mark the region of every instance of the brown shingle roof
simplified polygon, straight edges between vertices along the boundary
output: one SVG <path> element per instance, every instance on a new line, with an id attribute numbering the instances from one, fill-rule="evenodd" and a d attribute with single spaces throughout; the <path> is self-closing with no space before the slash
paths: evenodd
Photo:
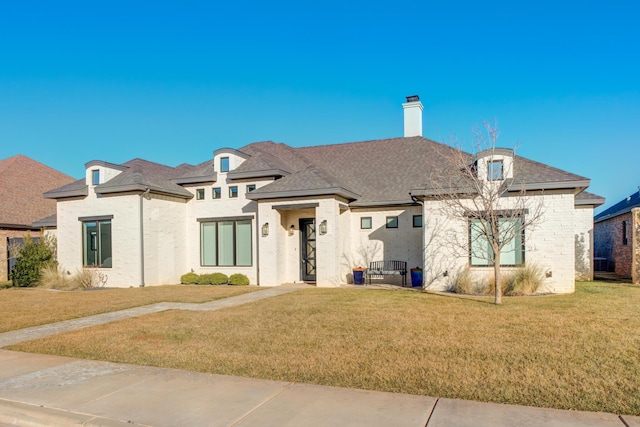
<path id="1" fill-rule="evenodd" d="M 249 198 L 254 199 L 308 195 L 338 194 L 350 200 L 353 206 L 358 206 L 413 203 L 410 192 L 417 191 L 425 194 L 445 182 L 449 184 L 455 180 L 453 191 L 469 188 L 469 183 L 463 178 L 456 178 L 456 171 L 447 169 L 447 157 L 460 152 L 449 146 L 421 137 L 408 137 L 298 148 L 269 141 L 250 144 L 237 151 L 249 157 L 237 168 L 229 172 L 228 177 L 234 179 L 272 176 L 280 178 L 252 192 Z M 179 196 L 191 197 L 190 193 L 179 185 L 205 179 L 216 179 L 212 162 L 208 161 L 196 166 L 184 165 L 174 168 L 138 159 L 122 164 L 128 168 L 110 181 L 97 187 L 98 191 L 106 192 L 127 191 L 136 186 Z M 588 179 L 547 165 L 516 156 L 514 162 L 515 177 L 507 184 L 514 189 L 576 188 L 582 190 L 590 184 Z M 86 191 L 80 181 L 67 187 L 70 193 Z M 475 158 L 471 154 L 463 153 L 471 163 Z M 64 187 L 52 193 L 64 192 Z"/>
<path id="2" fill-rule="evenodd" d="M 127 169 L 105 183 L 96 186 L 96 193 L 102 194 L 107 193 L 144 190 L 148 188 L 153 192 L 172 195 L 187 198 L 191 198 L 193 194 L 171 180 L 181 172 L 175 168 L 137 158 L 121 164 L 127 168 Z"/>
<path id="3" fill-rule="evenodd" d="M 56 201 L 43 198 L 43 192 L 71 183 L 74 179 L 65 174 L 23 155 L 17 155 L 0 161 L 0 224 L 11 225 L 30 226 L 33 222 L 56 213 Z"/>
<path id="4" fill-rule="evenodd" d="M 285 155 L 282 161 L 288 164 L 293 160 L 296 168 L 308 168 L 313 167 L 322 172 L 328 177 L 327 181 L 338 187 L 358 196 L 355 204 L 402 203 L 411 203 L 410 190 L 425 183 L 434 169 L 438 167 L 439 151 L 449 151 L 450 147 L 419 137 L 367 141 L 310 147 L 285 150 L 280 150 L 279 155 Z M 299 190 L 306 183 L 298 181 L 299 173 L 279 180 L 256 191 L 256 195 L 271 192 L 272 186 L 282 192 Z M 255 148 L 271 150 L 273 142 L 265 146 L 258 142 Z M 309 180 L 311 175 L 305 174 L 305 180 Z M 312 186 L 317 187 L 318 183 L 313 181 Z"/>
<path id="5" fill-rule="evenodd" d="M 215 182 L 217 179 L 217 174 L 214 169 L 213 161 L 212 159 L 194 166 L 192 165 L 182 164 L 175 168 L 174 177 L 171 179 L 178 184 L 190 184 L 208 182 Z"/>
<path id="6" fill-rule="evenodd" d="M 317 175 L 301 172 L 313 167 L 323 172 L 334 185 L 358 196 L 352 205 L 402 204 L 412 202 L 410 192 L 416 189 L 429 189 L 434 181 L 442 179 L 448 183 L 455 172 L 446 169 L 445 157 L 449 156 L 455 148 L 421 137 L 408 137 L 298 148 L 270 142 L 252 144 L 242 149 L 259 156 L 261 151 L 279 159 L 292 174 L 251 193 L 256 199 L 261 194 L 285 193 L 289 191 L 298 193 L 305 188 L 313 191 L 324 184 L 318 182 Z M 539 188 L 563 188 L 586 187 L 589 183 L 588 179 L 547 165 L 515 156 L 515 178 L 511 185 L 529 185 Z M 245 162 L 244 169 L 250 169 L 251 163 Z M 474 157 L 464 152 L 472 163 Z"/>

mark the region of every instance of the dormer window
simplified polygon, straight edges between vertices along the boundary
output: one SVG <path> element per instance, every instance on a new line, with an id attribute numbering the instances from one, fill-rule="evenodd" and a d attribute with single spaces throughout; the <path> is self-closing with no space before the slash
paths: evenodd
<path id="1" fill-rule="evenodd" d="M 100 184 L 100 171 L 96 169 L 91 171 L 92 177 L 92 185 L 95 185 L 93 186 Z"/>
<path id="2" fill-rule="evenodd" d="M 229 157 L 224 157 L 220 158 L 220 172 L 228 172 L 229 170 Z"/>
<path id="3" fill-rule="evenodd" d="M 504 169 L 502 160 L 496 160 L 494 161 L 488 161 L 487 164 L 488 180 L 493 181 L 504 180 Z"/>

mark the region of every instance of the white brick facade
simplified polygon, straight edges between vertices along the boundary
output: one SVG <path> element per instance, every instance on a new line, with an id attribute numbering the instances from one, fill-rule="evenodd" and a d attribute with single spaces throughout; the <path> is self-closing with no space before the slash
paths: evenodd
<path id="1" fill-rule="evenodd" d="M 585 264 L 591 265 L 592 253 L 590 238 L 593 223 L 591 213 L 593 208 L 575 207 L 575 197 L 573 192 L 551 191 L 540 195 L 530 196 L 532 201 L 542 207 L 542 217 L 532 226 L 525 230 L 525 262 L 539 266 L 545 274 L 544 288 L 553 293 L 573 293 L 577 267 L 576 258 L 584 260 Z M 425 227 L 425 284 L 435 289 L 447 289 L 452 285 L 458 272 L 469 265 L 468 238 L 468 222 L 447 217 L 439 207 L 440 202 L 426 202 L 424 207 Z M 476 267 L 471 267 L 471 273 L 479 280 L 485 279 L 493 274 L 493 267 Z M 587 243 L 578 257 L 576 253 L 576 242 L 579 236 L 585 236 Z M 503 267 L 503 272 L 513 271 L 513 267 Z M 507 204 L 501 208 L 508 208 Z"/>
<path id="2" fill-rule="evenodd" d="M 230 182 L 220 173 L 217 182 L 185 187 L 194 194 L 200 188 L 205 190 L 205 200 L 185 200 L 173 197 L 154 195 L 144 198 L 137 194 L 97 197 L 91 187 L 87 198 L 58 202 L 58 259 L 65 270 L 72 272 L 82 269 L 82 225 L 79 218 L 112 215 L 113 266 L 99 270 L 108 277 L 107 285 L 126 287 L 145 285 L 176 284 L 181 275 L 192 270 L 198 273 L 217 272 L 246 274 L 252 283 L 269 286 L 301 281 L 301 241 L 299 224 L 300 218 L 315 218 L 317 227 L 322 221 L 327 221 L 327 234 L 316 236 L 317 286 L 332 287 L 351 282 L 351 269 L 357 266 L 368 267 L 368 263 L 375 260 L 406 260 L 408 268 L 417 267 L 424 268 L 424 284 L 432 289 L 443 289 L 449 287 L 457 271 L 469 265 L 468 251 L 463 248 L 468 232 L 468 224 L 448 218 L 438 207 L 437 202 L 425 202 L 424 206 L 360 208 L 349 208 L 347 201 L 336 197 L 281 199 L 257 202 L 245 199 L 246 184 L 266 185 L 270 180 L 247 180 L 243 182 Z M 545 278 L 545 286 L 554 293 L 573 292 L 575 277 L 590 278 L 592 251 L 592 207 L 576 207 L 573 193 L 556 191 L 537 196 L 544 207 L 544 215 L 534 229 L 525 231 L 525 260 L 538 265 L 551 277 Z M 252 219 L 252 265 L 247 267 L 205 267 L 200 264 L 200 219 L 231 218 Z M 478 278 L 492 274 L 491 267 L 473 267 L 472 271 Z M 143 211 L 144 260 L 141 252 L 140 207 Z M 228 188 L 232 185 L 239 187 L 238 198 L 228 198 Z M 386 228 L 388 217 L 397 217 L 398 228 Z M 223 198 L 212 200 L 213 187 L 221 187 Z M 424 227 L 413 227 L 414 216 L 422 215 Z M 370 218 L 371 229 L 361 229 L 362 218 Z M 269 235 L 262 237 L 261 226 L 269 223 Z M 385 282 L 400 283 L 400 278 L 388 277 Z M 287 204 L 286 211 L 276 208 Z"/>

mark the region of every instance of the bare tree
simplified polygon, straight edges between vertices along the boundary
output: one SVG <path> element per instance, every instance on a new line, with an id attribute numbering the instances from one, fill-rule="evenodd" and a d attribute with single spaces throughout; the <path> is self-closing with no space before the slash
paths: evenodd
<path id="1" fill-rule="evenodd" d="M 470 262 L 474 265 L 493 266 L 495 293 L 495 304 L 502 304 L 502 292 L 501 260 L 508 257 L 512 261 L 506 264 L 520 264 L 524 242 L 523 236 L 524 230 L 531 231 L 541 220 L 543 213 L 542 197 L 532 197 L 542 193 L 526 191 L 526 185 L 518 178 L 514 162 L 517 161 L 513 150 L 496 147 L 499 136 L 499 132 L 496 126 L 485 122 L 482 127 L 474 128 L 476 155 L 470 154 L 462 150 L 456 140 L 451 139 L 455 148 L 447 147 L 440 152 L 442 163 L 438 169 L 434 170 L 426 187 L 425 200 L 437 201 L 444 216 L 468 225 L 469 234 L 461 240 L 459 232 L 448 242 L 468 251 Z"/>

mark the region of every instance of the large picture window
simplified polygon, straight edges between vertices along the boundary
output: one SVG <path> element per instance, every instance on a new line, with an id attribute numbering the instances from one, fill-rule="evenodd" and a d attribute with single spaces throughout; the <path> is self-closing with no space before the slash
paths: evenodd
<path id="1" fill-rule="evenodd" d="M 252 266 L 252 220 L 221 220 L 219 221 L 209 221 L 201 223 L 201 266 Z"/>
<path id="2" fill-rule="evenodd" d="M 87 267 L 95 267 L 108 268 L 112 267 L 112 247 L 111 220 L 97 220 L 95 221 L 86 221 L 82 223 L 83 231 L 83 265 Z"/>
<path id="3" fill-rule="evenodd" d="M 522 227 L 522 220 L 519 218 L 499 218 L 499 233 L 505 238 L 513 237 L 509 242 L 502 247 L 500 255 L 500 266 L 515 266 L 524 264 L 524 231 Z M 470 220 L 469 234 L 470 262 L 472 266 L 489 266 L 493 265 L 493 251 L 485 233 L 484 228 L 482 223 L 483 219 L 474 218 Z"/>

